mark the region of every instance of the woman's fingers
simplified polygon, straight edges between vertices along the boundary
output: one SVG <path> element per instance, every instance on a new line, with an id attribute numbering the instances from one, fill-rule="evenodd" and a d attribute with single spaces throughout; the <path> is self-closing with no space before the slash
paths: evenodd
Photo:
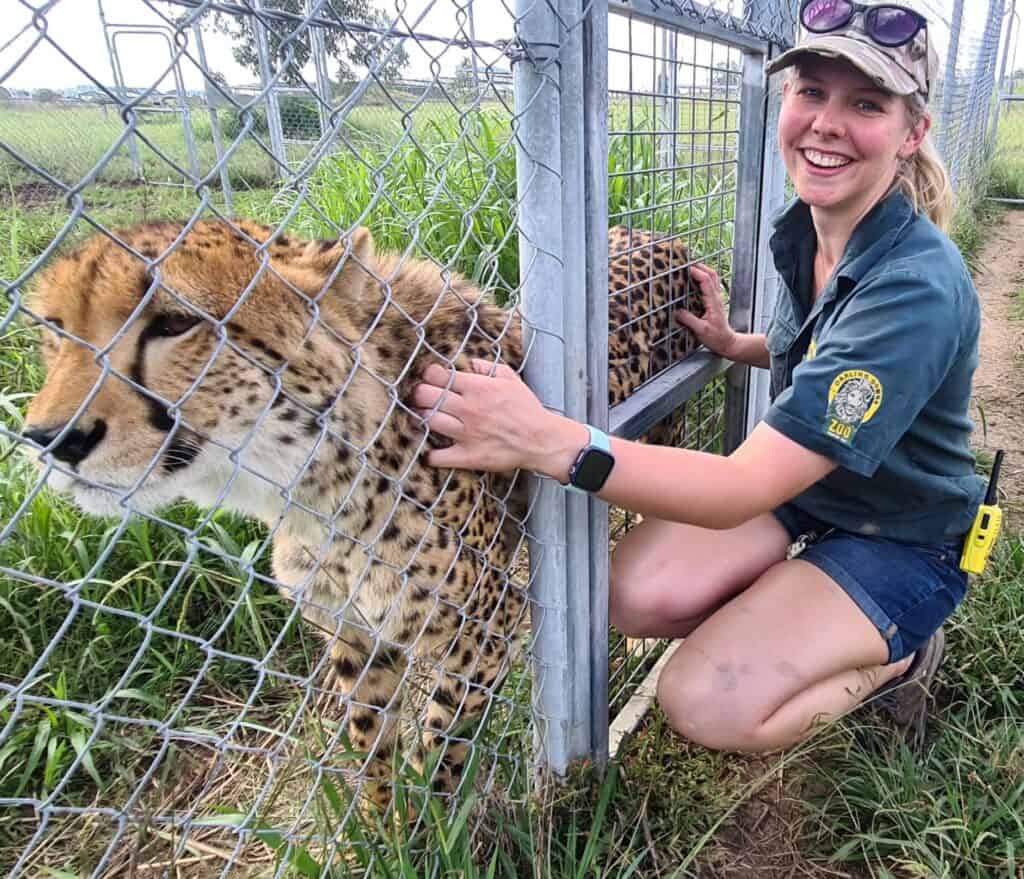
<path id="1" fill-rule="evenodd" d="M 455 444 L 446 448 L 428 450 L 425 459 L 428 466 L 445 469 L 480 469 L 480 463 L 472 453 L 467 453 L 460 444 Z"/>
<path id="2" fill-rule="evenodd" d="M 709 266 L 700 262 L 694 262 L 689 267 L 690 273 L 701 277 L 714 280 L 717 284 L 718 278 L 717 272 Z"/>
<path id="3" fill-rule="evenodd" d="M 698 336 L 701 337 L 708 327 L 707 321 L 684 309 L 679 309 L 675 311 L 675 317 L 678 322 Z"/>
<path id="4" fill-rule="evenodd" d="M 478 374 L 490 377 L 509 380 L 518 380 L 520 377 L 518 373 L 508 365 L 504 363 L 496 363 L 484 359 L 476 358 L 471 359 L 471 368 Z"/>
<path id="5" fill-rule="evenodd" d="M 449 414 L 431 409 L 417 409 L 418 414 L 428 425 L 431 431 L 441 434 L 451 439 L 457 439 L 462 436 L 465 426 L 461 420 Z"/>
<path id="6" fill-rule="evenodd" d="M 444 410 L 453 415 L 459 415 L 461 399 L 458 393 L 451 390 L 445 386 L 423 382 L 416 385 L 413 389 L 410 401 L 414 407 L 423 410 Z"/>

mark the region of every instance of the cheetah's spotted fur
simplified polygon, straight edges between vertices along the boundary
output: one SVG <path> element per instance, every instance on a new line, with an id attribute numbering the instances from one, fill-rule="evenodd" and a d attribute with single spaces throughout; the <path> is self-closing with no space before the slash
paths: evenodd
<path id="1" fill-rule="evenodd" d="M 457 724 L 479 716 L 508 671 L 508 643 L 524 611 L 524 594 L 509 573 L 522 548 L 523 494 L 509 477 L 432 470 L 420 460 L 427 441 L 422 423 L 404 404 L 421 369 L 440 358 L 463 368 L 473 356 L 521 366 L 520 329 L 514 313 L 489 303 L 461 276 L 444 277 L 433 263 L 376 256 L 365 229 L 342 241 L 304 241 L 249 222 L 200 221 L 184 235 L 182 223 L 148 223 L 118 232 L 122 247 L 99 235 L 49 267 L 33 297 L 33 309 L 69 335 L 45 333 L 47 380 L 28 410 L 26 434 L 45 446 L 87 405 L 54 453 L 73 474 L 50 474 L 56 488 L 70 491 L 83 510 L 121 515 L 120 499 L 147 511 L 182 496 L 206 506 L 219 503 L 263 520 L 273 531 L 273 570 L 282 590 L 329 639 L 335 686 L 348 696 L 348 731 L 353 747 L 375 754 L 367 767 L 369 796 L 385 803 L 400 693 L 411 656 L 434 667 L 435 682 L 423 714 L 424 746 L 444 748 L 434 784 L 449 791 L 456 788 L 468 746 L 444 741 Z M 683 244 L 612 229 L 610 273 L 610 402 L 618 402 L 656 370 L 692 348 L 692 338 L 681 332 L 670 338 L 670 300 L 694 307 Z M 160 285 L 136 314 L 152 282 L 144 261 L 159 259 Z"/>

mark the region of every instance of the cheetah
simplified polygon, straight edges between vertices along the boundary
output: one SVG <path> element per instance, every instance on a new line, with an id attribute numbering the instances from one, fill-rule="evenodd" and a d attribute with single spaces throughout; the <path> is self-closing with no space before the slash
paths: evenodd
<path id="1" fill-rule="evenodd" d="M 420 719 L 419 766 L 430 751 L 441 752 L 432 783 L 439 792 L 456 792 L 470 744 L 455 731 L 480 718 L 509 670 L 509 644 L 524 614 L 525 594 L 511 571 L 524 555 L 525 490 L 516 474 L 483 475 L 426 467 L 422 452 L 437 441 L 405 402 L 424 367 L 437 360 L 465 369 L 472 357 L 521 367 L 524 350 L 517 312 L 490 303 L 472 283 L 427 261 L 375 253 L 371 234 L 362 227 L 340 240 L 301 240 L 246 220 L 202 220 L 191 226 L 169 222 L 143 224 L 91 239 L 47 268 L 30 298 L 30 312 L 50 324 L 41 335 L 46 381 L 28 408 L 24 436 L 44 449 L 51 487 L 66 493 L 88 514 L 120 516 L 127 509 L 151 511 L 179 498 L 233 509 L 264 522 L 273 535 L 272 567 L 281 591 L 327 639 L 333 688 L 343 695 L 350 746 L 368 755 L 362 794 L 386 809 L 404 681 L 412 661 L 428 666 L 434 679 Z M 610 262 L 610 404 L 618 402 L 655 371 L 694 346 L 684 332 L 670 337 L 670 302 L 696 308 L 683 244 L 613 229 L 609 245 L 622 253 Z"/>

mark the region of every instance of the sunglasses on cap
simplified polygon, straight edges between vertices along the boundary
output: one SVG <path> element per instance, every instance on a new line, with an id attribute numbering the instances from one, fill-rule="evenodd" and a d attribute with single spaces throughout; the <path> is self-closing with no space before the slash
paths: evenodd
<path id="1" fill-rule="evenodd" d="M 892 4 L 869 5 L 848 0 L 804 0 L 800 10 L 800 21 L 804 29 L 812 33 L 821 34 L 843 29 L 850 23 L 856 13 L 862 13 L 864 31 L 877 44 L 887 47 L 898 47 L 909 43 L 927 24 L 926 19 L 915 11 L 903 6 Z"/>

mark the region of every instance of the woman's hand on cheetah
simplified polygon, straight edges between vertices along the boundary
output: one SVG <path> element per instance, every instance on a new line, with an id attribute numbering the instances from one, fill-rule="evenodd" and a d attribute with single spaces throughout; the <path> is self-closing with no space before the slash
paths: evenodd
<path id="1" fill-rule="evenodd" d="M 427 463 L 435 467 L 502 472 L 525 468 L 565 482 L 573 459 L 589 438 L 586 427 L 545 408 L 516 372 L 506 365 L 475 359 L 471 363 L 472 371 L 455 371 L 437 364 L 429 366 L 413 391 L 411 403 L 432 430 L 453 440 L 449 448 L 431 450 L 427 455 Z"/>

